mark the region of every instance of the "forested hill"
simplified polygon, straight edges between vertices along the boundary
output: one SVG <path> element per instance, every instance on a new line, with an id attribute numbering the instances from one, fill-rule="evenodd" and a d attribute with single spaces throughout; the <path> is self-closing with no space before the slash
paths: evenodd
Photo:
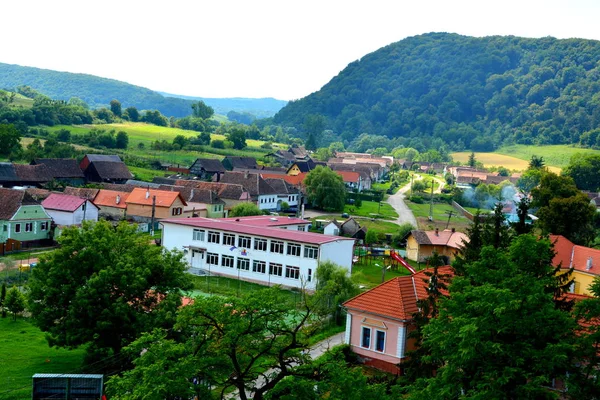
<path id="1" fill-rule="evenodd" d="M 275 123 L 302 128 L 307 118 L 325 116 L 325 127 L 349 142 L 362 133 L 385 135 L 405 145 L 441 143 L 438 137 L 454 149 L 490 150 L 504 143 L 543 144 L 580 143 L 586 146 L 600 146 L 600 136 L 596 130 L 600 125 L 600 42 L 580 39 L 559 40 L 551 37 L 536 39 L 500 36 L 479 38 L 443 33 L 431 33 L 405 39 L 382 48 L 350 64 L 319 91 L 299 100 L 288 103 L 275 117 Z"/>
<path id="2" fill-rule="evenodd" d="M 173 95 L 166 96 L 146 88 L 119 81 L 86 74 L 80 74 L 64 72 L 0 63 L 0 89 L 6 89 L 10 90 L 22 85 L 26 85 L 54 99 L 67 101 L 72 97 L 77 97 L 83 100 L 92 108 L 108 106 L 111 100 L 118 99 L 124 107 L 134 106 L 141 110 L 158 110 L 163 114 L 167 116 L 183 117 L 191 114 L 191 104 L 198 98 Z M 246 99 L 242 102 L 237 99 L 204 99 L 205 103 L 214 108 L 217 113 L 226 114 L 230 111 L 250 113 L 258 117 L 266 117 L 274 115 L 286 102 L 273 99 Z"/>

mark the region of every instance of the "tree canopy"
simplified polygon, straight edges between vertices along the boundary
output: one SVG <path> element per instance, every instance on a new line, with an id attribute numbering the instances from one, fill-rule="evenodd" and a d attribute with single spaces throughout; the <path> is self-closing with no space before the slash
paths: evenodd
<path id="1" fill-rule="evenodd" d="M 304 182 L 308 199 L 311 204 L 318 208 L 329 211 L 341 211 L 344 207 L 346 195 L 345 185 L 341 176 L 336 173 L 329 168 L 325 167 L 319 165 L 307 174 Z"/>
<path id="2" fill-rule="evenodd" d="M 229 215 L 231 217 L 240 217 L 247 216 L 262 215 L 263 213 L 262 211 L 256 204 L 247 202 L 243 202 L 236 205 L 230 210 Z"/>

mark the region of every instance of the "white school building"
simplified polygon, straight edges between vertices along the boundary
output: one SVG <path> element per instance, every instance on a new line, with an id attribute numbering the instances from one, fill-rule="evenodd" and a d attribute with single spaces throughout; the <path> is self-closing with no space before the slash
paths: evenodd
<path id="1" fill-rule="evenodd" d="M 330 261 L 347 269 L 351 274 L 354 239 L 307 232 L 304 231 L 310 222 L 302 219 L 283 217 L 258 216 L 250 217 L 211 219 L 207 218 L 180 218 L 166 219 L 159 221 L 163 225 L 162 236 L 162 243 L 165 248 L 183 251 L 185 259 L 192 270 L 203 270 L 210 273 L 270 285 L 277 285 L 314 290 L 316 286 L 315 273 L 319 262 Z"/>

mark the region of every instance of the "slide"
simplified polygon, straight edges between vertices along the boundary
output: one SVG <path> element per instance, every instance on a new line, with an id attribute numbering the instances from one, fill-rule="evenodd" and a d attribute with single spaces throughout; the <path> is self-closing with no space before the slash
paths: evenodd
<path id="1" fill-rule="evenodd" d="M 412 273 L 410 274 L 415 274 L 416 272 L 414 268 L 405 260 L 397 253 L 395 251 L 391 251 L 390 254 L 391 258 L 397 261 L 408 270 Z"/>

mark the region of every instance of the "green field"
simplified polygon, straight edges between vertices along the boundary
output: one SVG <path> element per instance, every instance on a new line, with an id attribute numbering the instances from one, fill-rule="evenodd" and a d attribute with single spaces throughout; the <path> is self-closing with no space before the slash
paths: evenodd
<path id="1" fill-rule="evenodd" d="M 148 182 L 152 182 L 154 177 L 164 177 L 167 171 L 144 168 L 131 166 L 127 166 L 131 173 L 133 173 L 136 180 L 140 180 Z"/>
<path id="2" fill-rule="evenodd" d="M 376 202 L 370 201 L 362 201 L 362 204 L 360 208 L 354 205 L 350 205 L 346 204 L 344 208 L 344 212 L 349 214 L 353 216 L 360 216 L 370 218 L 375 218 L 394 219 L 398 218 L 398 215 L 391 205 L 383 201 L 380 204 Z"/>
<path id="3" fill-rule="evenodd" d="M 438 228 L 442 230 L 445 229 L 448 222 L 448 214 L 446 213 L 452 212 L 453 214 L 450 219 L 450 222 L 447 228 L 454 228 L 459 231 L 464 232 L 470 226 L 470 221 L 465 217 L 458 213 L 456 209 L 447 203 L 434 203 L 433 208 L 433 221 L 429 221 L 428 216 L 429 218 L 430 203 L 417 204 L 410 201 L 406 201 L 407 206 L 411 209 L 414 214 L 420 229 L 426 230 Z"/>
<path id="4" fill-rule="evenodd" d="M 80 368 L 82 363 L 84 350 L 80 349 L 74 350 L 67 350 L 60 348 L 50 348 L 43 333 L 26 319 L 19 318 L 15 323 L 11 318 L 0 318 L 0 399 L 7 400 L 22 400 L 31 398 L 31 378 L 34 373 L 82 373 Z"/>

